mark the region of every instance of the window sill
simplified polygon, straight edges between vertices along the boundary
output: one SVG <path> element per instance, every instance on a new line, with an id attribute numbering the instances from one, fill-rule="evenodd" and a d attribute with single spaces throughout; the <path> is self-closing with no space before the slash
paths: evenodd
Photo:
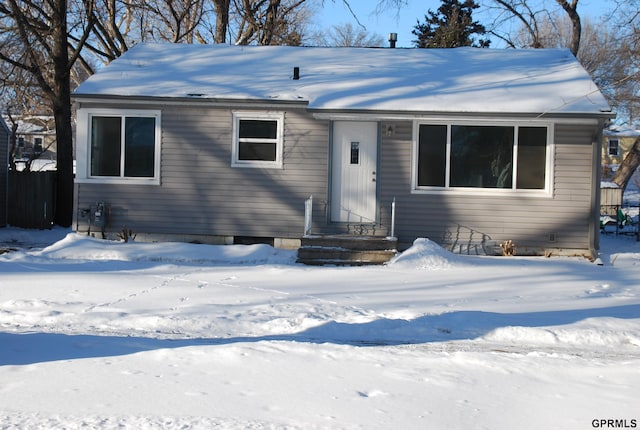
<path id="1" fill-rule="evenodd" d="M 97 177 L 92 178 L 76 178 L 75 181 L 77 183 L 90 184 L 116 184 L 139 185 L 153 185 L 157 186 L 160 185 L 160 178 L 117 178 Z"/>
<path id="2" fill-rule="evenodd" d="M 432 189 L 422 188 L 419 189 L 415 188 L 411 190 L 411 194 L 462 196 L 502 197 L 524 197 L 547 198 L 553 198 L 553 193 L 549 190 L 524 190 L 502 189 L 474 188 L 430 188 Z"/>
<path id="3" fill-rule="evenodd" d="M 249 162 L 245 163 L 241 162 L 233 162 L 230 167 L 237 168 L 252 168 L 275 169 L 283 169 L 282 163 L 266 162 Z"/>

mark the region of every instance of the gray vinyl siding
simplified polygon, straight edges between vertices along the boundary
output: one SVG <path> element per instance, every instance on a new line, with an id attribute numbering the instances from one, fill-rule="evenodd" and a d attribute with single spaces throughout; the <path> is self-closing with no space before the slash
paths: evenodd
<path id="1" fill-rule="evenodd" d="M 303 110 L 286 110 L 284 124 L 283 169 L 231 167 L 232 133 L 232 111 L 228 109 L 176 106 L 168 107 L 145 105 L 144 109 L 162 109 L 161 185 L 97 184 L 77 183 L 78 213 L 99 201 L 109 204 L 111 213 L 108 231 L 118 231 L 125 226 L 139 233 L 220 236 L 240 236 L 298 238 L 302 235 L 304 227 L 304 202 L 311 194 L 318 202 L 327 201 L 328 143 L 328 122 L 315 120 Z M 316 219 L 324 220 L 321 205 L 317 205 Z"/>
<path id="2" fill-rule="evenodd" d="M 9 139 L 9 130 L 4 122 L 4 120 L 0 117 L 0 227 L 6 226 L 7 220 L 8 200 L 7 202 L 8 182 L 8 167 L 9 159 L 8 161 Z"/>
<path id="3" fill-rule="evenodd" d="M 328 223 L 330 175 L 330 121 L 316 119 L 303 108 L 271 109 L 285 114 L 284 127 L 283 169 L 232 167 L 232 110 L 217 107 L 155 104 L 133 105 L 129 103 L 110 108 L 161 110 L 162 116 L 160 185 L 76 183 L 78 230 L 87 229 L 87 220 L 79 214 L 99 202 L 105 202 L 111 210 L 109 230 L 115 233 L 125 227 L 139 233 L 184 235 L 301 238 L 304 226 L 304 200 L 314 195 L 313 233 L 334 233 L 342 231 L 346 226 Z M 596 241 L 594 230 L 594 157 L 599 155 L 593 146 L 598 129 L 594 126 L 556 123 L 554 127 L 553 194 L 544 196 L 527 196 L 519 194 L 493 196 L 450 193 L 420 194 L 411 192 L 413 121 L 380 122 L 381 136 L 378 175 L 379 231 L 388 231 L 391 225 L 391 204 L 396 200 L 396 219 L 395 232 L 402 250 L 419 237 L 425 237 L 443 245 L 459 247 L 489 241 L 513 240 L 520 250 L 557 248 L 590 251 Z M 392 125 L 393 132 L 387 136 L 388 125 Z M 82 107 L 95 107 L 86 102 Z"/>
<path id="4" fill-rule="evenodd" d="M 494 196 L 455 195 L 447 192 L 432 194 L 411 194 L 411 121 L 395 124 L 395 134 L 391 137 L 383 136 L 380 176 L 381 188 L 380 193 L 381 203 L 396 199 L 396 235 L 401 246 L 408 246 L 416 237 L 426 237 L 441 244 L 461 246 L 485 240 L 499 241 L 512 240 L 523 250 L 529 248 L 557 248 L 590 250 L 591 230 L 593 176 L 593 146 L 595 127 L 555 124 L 555 153 L 552 197 L 536 197 L 516 195 Z M 382 222 L 388 222 L 383 211 Z"/>

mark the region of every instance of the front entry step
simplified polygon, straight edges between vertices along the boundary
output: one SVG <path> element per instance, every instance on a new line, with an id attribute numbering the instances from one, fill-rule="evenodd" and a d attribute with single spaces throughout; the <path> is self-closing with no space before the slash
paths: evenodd
<path id="1" fill-rule="evenodd" d="M 298 250 L 297 261 L 304 264 L 313 265 L 341 265 L 346 266 L 375 265 L 384 264 L 393 258 L 397 253 L 397 238 L 389 237 L 367 236 L 333 235 L 314 235 L 301 238 L 301 246 Z"/>

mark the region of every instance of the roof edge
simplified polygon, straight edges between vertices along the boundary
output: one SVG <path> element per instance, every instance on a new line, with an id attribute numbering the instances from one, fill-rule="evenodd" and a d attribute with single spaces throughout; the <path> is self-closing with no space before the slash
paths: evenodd
<path id="1" fill-rule="evenodd" d="M 135 96 L 123 95 L 87 94 L 72 94 L 71 99 L 83 102 L 102 102 L 107 101 L 146 104 L 153 104 L 164 103 L 172 105 L 207 105 L 241 106 L 245 107 L 249 105 L 273 105 L 284 106 L 288 105 L 298 107 L 309 105 L 307 100 L 294 101 L 290 100 L 266 99 L 243 99 L 221 98 L 211 98 L 202 96 L 182 97 Z"/>

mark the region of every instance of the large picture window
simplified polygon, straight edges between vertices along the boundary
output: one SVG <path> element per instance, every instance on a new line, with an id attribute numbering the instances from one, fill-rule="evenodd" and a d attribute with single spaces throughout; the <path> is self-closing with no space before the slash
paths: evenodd
<path id="1" fill-rule="evenodd" d="M 159 176 L 159 112 L 135 112 L 121 113 L 95 112 L 88 115 L 89 135 L 89 163 L 88 176 L 92 178 L 141 180 L 145 181 L 156 180 Z"/>
<path id="2" fill-rule="evenodd" d="M 546 190 L 548 182 L 549 136 L 549 126 L 452 124 L 419 124 L 416 153 L 416 172 L 414 179 L 416 190 L 457 189 L 513 190 Z"/>
<path id="3" fill-rule="evenodd" d="M 236 112 L 233 114 L 234 138 L 232 156 L 232 165 L 239 167 L 282 167 L 282 141 L 283 113 L 248 113 Z"/>

